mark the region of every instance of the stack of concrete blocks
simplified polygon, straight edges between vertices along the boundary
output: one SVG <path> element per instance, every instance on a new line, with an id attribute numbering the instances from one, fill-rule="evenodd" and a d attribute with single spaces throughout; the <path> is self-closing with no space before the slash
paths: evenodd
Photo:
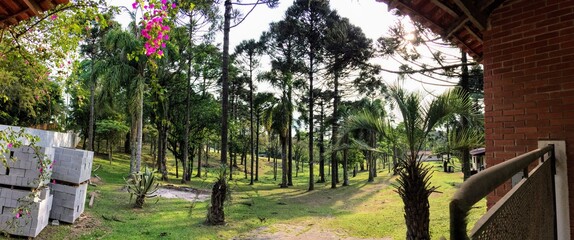
<path id="1" fill-rule="evenodd" d="M 34 149 L 27 147 L 9 149 L 12 151 L 4 156 L 8 159 L 13 156 L 18 160 L 13 162 L 8 160 L 8 166 L 4 166 L 0 161 L 0 231 L 5 231 L 10 234 L 29 237 L 35 237 L 47 226 L 53 203 L 54 196 L 50 191 L 46 184 L 49 179 L 39 182 L 40 171 L 37 158 Z M 75 147 L 79 141 L 78 135 L 70 132 L 64 133 L 25 128 L 23 129 L 27 133 L 39 137 L 40 141 L 35 143 L 35 146 L 39 147 L 39 153 L 43 154 L 50 159 L 54 159 L 54 147 Z M 23 213 L 19 218 L 16 218 L 17 214 L 14 210 L 23 206 L 30 210 L 30 214 Z M 10 128 L 13 132 L 18 132 L 22 128 L 12 126 L 0 125 L 0 132 Z M 30 201 L 29 199 L 22 201 L 24 197 L 31 196 L 32 191 L 40 191 L 38 197 Z M 26 145 L 31 144 L 27 139 L 21 138 L 19 141 Z M 42 169 L 42 171 L 49 173 L 52 169 Z M 0 144 L 9 144 L 4 142 L 0 142 Z M 43 188 L 37 188 L 43 185 Z M 8 225 L 9 221 L 13 223 Z"/>
<path id="2" fill-rule="evenodd" d="M 15 157 L 17 161 L 7 160 L 7 167 L 0 161 L 0 229 L 6 231 L 11 234 L 29 237 L 36 237 L 43 228 L 47 226 L 53 198 L 47 186 L 49 179 L 40 180 L 40 167 L 38 163 L 40 155 L 53 160 L 54 154 L 54 148 L 50 147 L 38 147 L 38 154 L 32 147 L 23 147 L 19 148 L 10 149 L 10 153 L 5 155 L 6 158 Z M 26 214 L 17 219 L 14 211 L 20 206 L 25 206 L 31 211 L 29 216 Z M 33 199 L 25 199 L 25 197 L 33 196 L 31 191 L 40 191 L 39 196 Z M 50 174 L 51 168 L 41 169 L 45 173 Z M 15 224 L 7 225 L 8 220 L 13 220 Z"/>
<path id="3" fill-rule="evenodd" d="M 28 206 L 29 214 L 23 213 L 17 219 L 14 210 L 21 206 L 22 202 L 20 199 L 24 199 L 29 196 L 30 191 L 5 188 L 0 188 L 0 228 L 10 234 L 29 237 L 35 237 L 49 224 L 49 212 L 50 212 L 53 200 L 53 196 L 48 188 L 45 188 L 40 192 L 38 197 L 34 198 Z"/>
<path id="4" fill-rule="evenodd" d="M 34 189 L 49 183 L 49 179 L 45 179 L 41 183 L 39 178 L 40 174 L 39 157 L 43 156 L 50 159 L 54 159 L 54 148 L 50 147 L 37 147 L 38 153 L 31 147 L 25 146 L 17 149 L 11 149 L 10 155 L 6 154 L 5 157 L 7 159 L 8 167 L 4 166 L 4 164 L 0 161 L 0 184 L 4 185 L 22 187 Z M 10 157 L 16 158 L 16 161 L 11 161 Z M 51 171 L 51 169 L 44 169 L 41 171 Z"/>
<path id="5" fill-rule="evenodd" d="M 90 179 L 93 159 L 93 152 L 76 149 L 56 147 L 54 160 L 55 160 L 52 177 L 55 181 L 51 185 L 52 192 L 54 195 L 54 201 L 50 214 L 50 218 L 59 220 L 63 222 L 72 223 L 83 213 L 86 199 L 88 180 Z"/>

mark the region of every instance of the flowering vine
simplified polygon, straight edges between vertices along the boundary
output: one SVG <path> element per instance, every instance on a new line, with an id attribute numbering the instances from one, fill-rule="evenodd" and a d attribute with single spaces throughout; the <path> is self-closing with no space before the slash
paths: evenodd
<path id="1" fill-rule="evenodd" d="M 164 54 L 163 50 L 166 46 L 166 41 L 169 40 L 169 34 L 170 28 L 168 25 L 168 13 L 178 6 L 174 3 L 170 3 L 166 0 L 137 0 L 131 5 L 135 9 L 140 8 L 143 12 L 143 20 L 140 22 L 142 26 L 141 32 L 141 36 L 146 40 L 144 44 L 144 51 L 147 56 L 161 58 Z"/>

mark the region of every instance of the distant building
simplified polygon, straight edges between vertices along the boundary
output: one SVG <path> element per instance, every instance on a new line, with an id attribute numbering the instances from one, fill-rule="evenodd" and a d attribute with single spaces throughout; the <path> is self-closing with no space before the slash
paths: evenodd
<path id="1" fill-rule="evenodd" d="M 426 150 L 422 151 L 419 151 L 417 158 L 418 159 L 420 159 L 420 161 L 442 161 L 442 159 L 443 159 L 441 154 L 434 154 L 430 151 Z"/>
<path id="2" fill-rule="evenodd" d="M 484 160 L 485 152 L 485 148 L 478 148 L 470 151 L 471 157 L 472 155 L 470 170 L 472 175 L 485 169 L 486 167 L 485 158 Z"/>

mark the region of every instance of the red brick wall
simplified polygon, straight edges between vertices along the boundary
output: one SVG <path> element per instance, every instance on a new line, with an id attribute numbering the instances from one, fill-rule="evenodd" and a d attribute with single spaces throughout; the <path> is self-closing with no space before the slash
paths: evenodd
<path id="1" fill-rule="evenodd" d="M 483 57 L 484 71 L 486 146 L 487 165 L 491 166 L 526 152 L 536 149 L 538 140 L 565 140 L 568 159 L 574 159 L 574 0 L 510 0 L 490 15 L 490 28 L 484 34 L 484 53 Z M 574 160 L 568 164 L 570 195 L 569 193 L 571 224 L 574 214 Z M 488 197 L 489 208 L 510 189 L 510 182 L 500 187 Z"/>

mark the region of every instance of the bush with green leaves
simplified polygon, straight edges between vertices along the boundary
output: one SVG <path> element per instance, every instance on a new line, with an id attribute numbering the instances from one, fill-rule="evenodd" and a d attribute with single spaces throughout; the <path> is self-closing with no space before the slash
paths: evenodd
<path id="1" fill-rule="evenodd" d="M 157 184 L 154 173 L 156 172 L 151 170 L 146 167 L 144 172 L 140 172 L 134 173 L 126 180 L 127 189 L 130 194 L 130 204 L 132 199 L 135 195 L 136 199 L 134 205 L 135 208 L 143 208 L 144 203 L 146 198 L 152 198 L 157 197 L 156 192 L 158 189 L 158 182 Z"/>

